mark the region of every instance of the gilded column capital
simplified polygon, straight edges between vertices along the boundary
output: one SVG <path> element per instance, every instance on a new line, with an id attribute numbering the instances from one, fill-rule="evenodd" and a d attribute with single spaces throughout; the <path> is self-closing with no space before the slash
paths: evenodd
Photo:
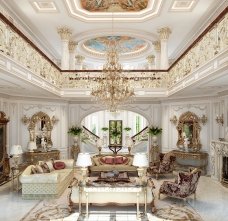
<path id="1" fill-rule="evenodd" d="M 160 52 L 161 50 L 161 48 L 160 41 L 156 41 L 152 42 L 152 43 L 156 52 Z"/>
<path id="2" fill-rule="evenodd" d="M 170 34 L 172 33 L 170 28 L 168 27 L 163 27 L 165 28 L 158 29 L 158 32 L 161 40 L 167 40 L 168 39 Z"/>
<path id="3" fill-rule="evenodd" d="M 153 64 L 155 60 L 155 56 L 153 55 L 148 55 L 150 56 L 146 56 L 148 57 L 146 58 L 148 63 L 151 64 Z"/>
<path id="4" fill-rule="evenodd" d="M 82 64 L 83 60 L 84 62 L 85 57 L 80 55 L 77 55 L 76 57 L 75 55 L 76 61 L 78 64 Z"/>
<path id="5" fill-rule="evenodd" d="M 62 40 L 69 40 L 69 39 L 72 34 L 71 28 L 70 30 L 68 27 L 59 27 L 57 30 L 57 31 L 60 36 Z"/>
<path id="6" fill-rule="evenodd" d="M 69 41 L 69 46 L 68 44 L 69 50 L 70 51 L 68 52 L 73 53 L 75 49 L 78 44 L 77 42 L 73 41 Z"/>

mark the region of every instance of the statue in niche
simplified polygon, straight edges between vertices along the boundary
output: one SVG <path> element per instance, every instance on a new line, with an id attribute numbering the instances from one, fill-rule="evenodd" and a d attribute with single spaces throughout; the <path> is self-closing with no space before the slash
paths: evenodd
<path id="1" fill-rule="evenodd" d="M 180 116 L 177 127 L 178 132 L 178 136 L 177 147 L 184 150 L 191 151 L 200 151 L 201 146 L 200 139 L 200 130 L 201 128 L 199 124 L 199 119 L 196 114 L 193 113 L 188 111 Z"/>

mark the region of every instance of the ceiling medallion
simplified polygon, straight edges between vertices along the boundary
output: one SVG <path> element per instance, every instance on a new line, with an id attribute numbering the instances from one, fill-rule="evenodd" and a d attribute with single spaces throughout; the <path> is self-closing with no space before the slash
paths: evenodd
<path id="1" fill-rule="evenodd" d="M 96 85 L 92 89 L 91 95 L 93 96 L 94 100 L 101 103 L 106 106 L 106 108 L 113 112 L 117 111 L 118 105 L 131 101 L 135 94 L 133 87 L 131 87 L 127 78 L 123 75 L 122 70 L 121 64 L 119 62 L 119 58 L 117 50 L 117 45 L 115 41 L 111 40 L 107 46 L 106 62 L 103 67 L 103 71 L 100 77 L 96 81 Z"/>
<path id="2" fill-rule="evenodd" d="M 81 7 L 86 10 L 90 12 L 135 12 L 143 10 L 146 8 L 147 8 L 148 2 L 150 0 L 120 0 L 111 0 L 113 1 L 107 0 L 99 0 L 101 1 L 93 0 L 81 0 Z"/>

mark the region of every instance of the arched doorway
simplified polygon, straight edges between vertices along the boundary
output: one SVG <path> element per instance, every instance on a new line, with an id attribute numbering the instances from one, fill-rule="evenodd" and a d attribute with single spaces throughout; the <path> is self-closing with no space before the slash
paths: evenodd
<path id="1" fill-rule="evenodd" d="M 118 141 L 122 146 L 127 148 L 127 141 L 129 137 L 131 137 L 139 132 L 147 126 L 148 126 L 148 121 L 145 117 L 138 113 L 132 111 L 124 110 L 120 110 L 117 112 L 111 112 L 104 110 L 103 111 L 99 111 L 92 113 L 83 118 L 80 124 L 84 126 L 93 133 L 103 139 L 103 144 L 104 148 L 107 147 L 112 142 L 111 125 L 118 125 L 118 127 L 121 127 L 121 134 L 118 135 Z M 148 141 L 144 141 L 139 145 L 137 147 L 137 152 L 147 152 L 148 150 Z M 104 131 L 105 127 L 108 131 Z M 125 149 L 127 152 L 126 148 Z"/>

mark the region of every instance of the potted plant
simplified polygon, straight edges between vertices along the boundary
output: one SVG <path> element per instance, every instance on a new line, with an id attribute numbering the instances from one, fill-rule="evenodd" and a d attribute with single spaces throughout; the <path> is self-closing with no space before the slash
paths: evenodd
<path id="1" fill-rule="evenodd" d="M 78 143 L 78 140 L 80 136 L 83 131 L 83 129 L 79 126 L 73 126 L 69 128 L 68 133 L 69 134 L 73 136 L 74 144 L 76 147 Z"/>
<path id="2" fill-rule="evenodd" d="M 152 126 L 150 127 L 149 128 L 148 132 L 151 136 L 152 135 L 153 146 L 156 146 L 157 144 L 157 136 L 162 133 L 162 128 Z"/>
<path id="3" fill-rule="evenodd" d="M 129 127 L 125 127 L 124 130 L 128 132 L 132 129 Z"/>
<path id="4" fill-rule="evenodd" d="M 109 128 L 107 127 L 102 127 L 101 130 L 105 132 L 109 130 Z"/>

